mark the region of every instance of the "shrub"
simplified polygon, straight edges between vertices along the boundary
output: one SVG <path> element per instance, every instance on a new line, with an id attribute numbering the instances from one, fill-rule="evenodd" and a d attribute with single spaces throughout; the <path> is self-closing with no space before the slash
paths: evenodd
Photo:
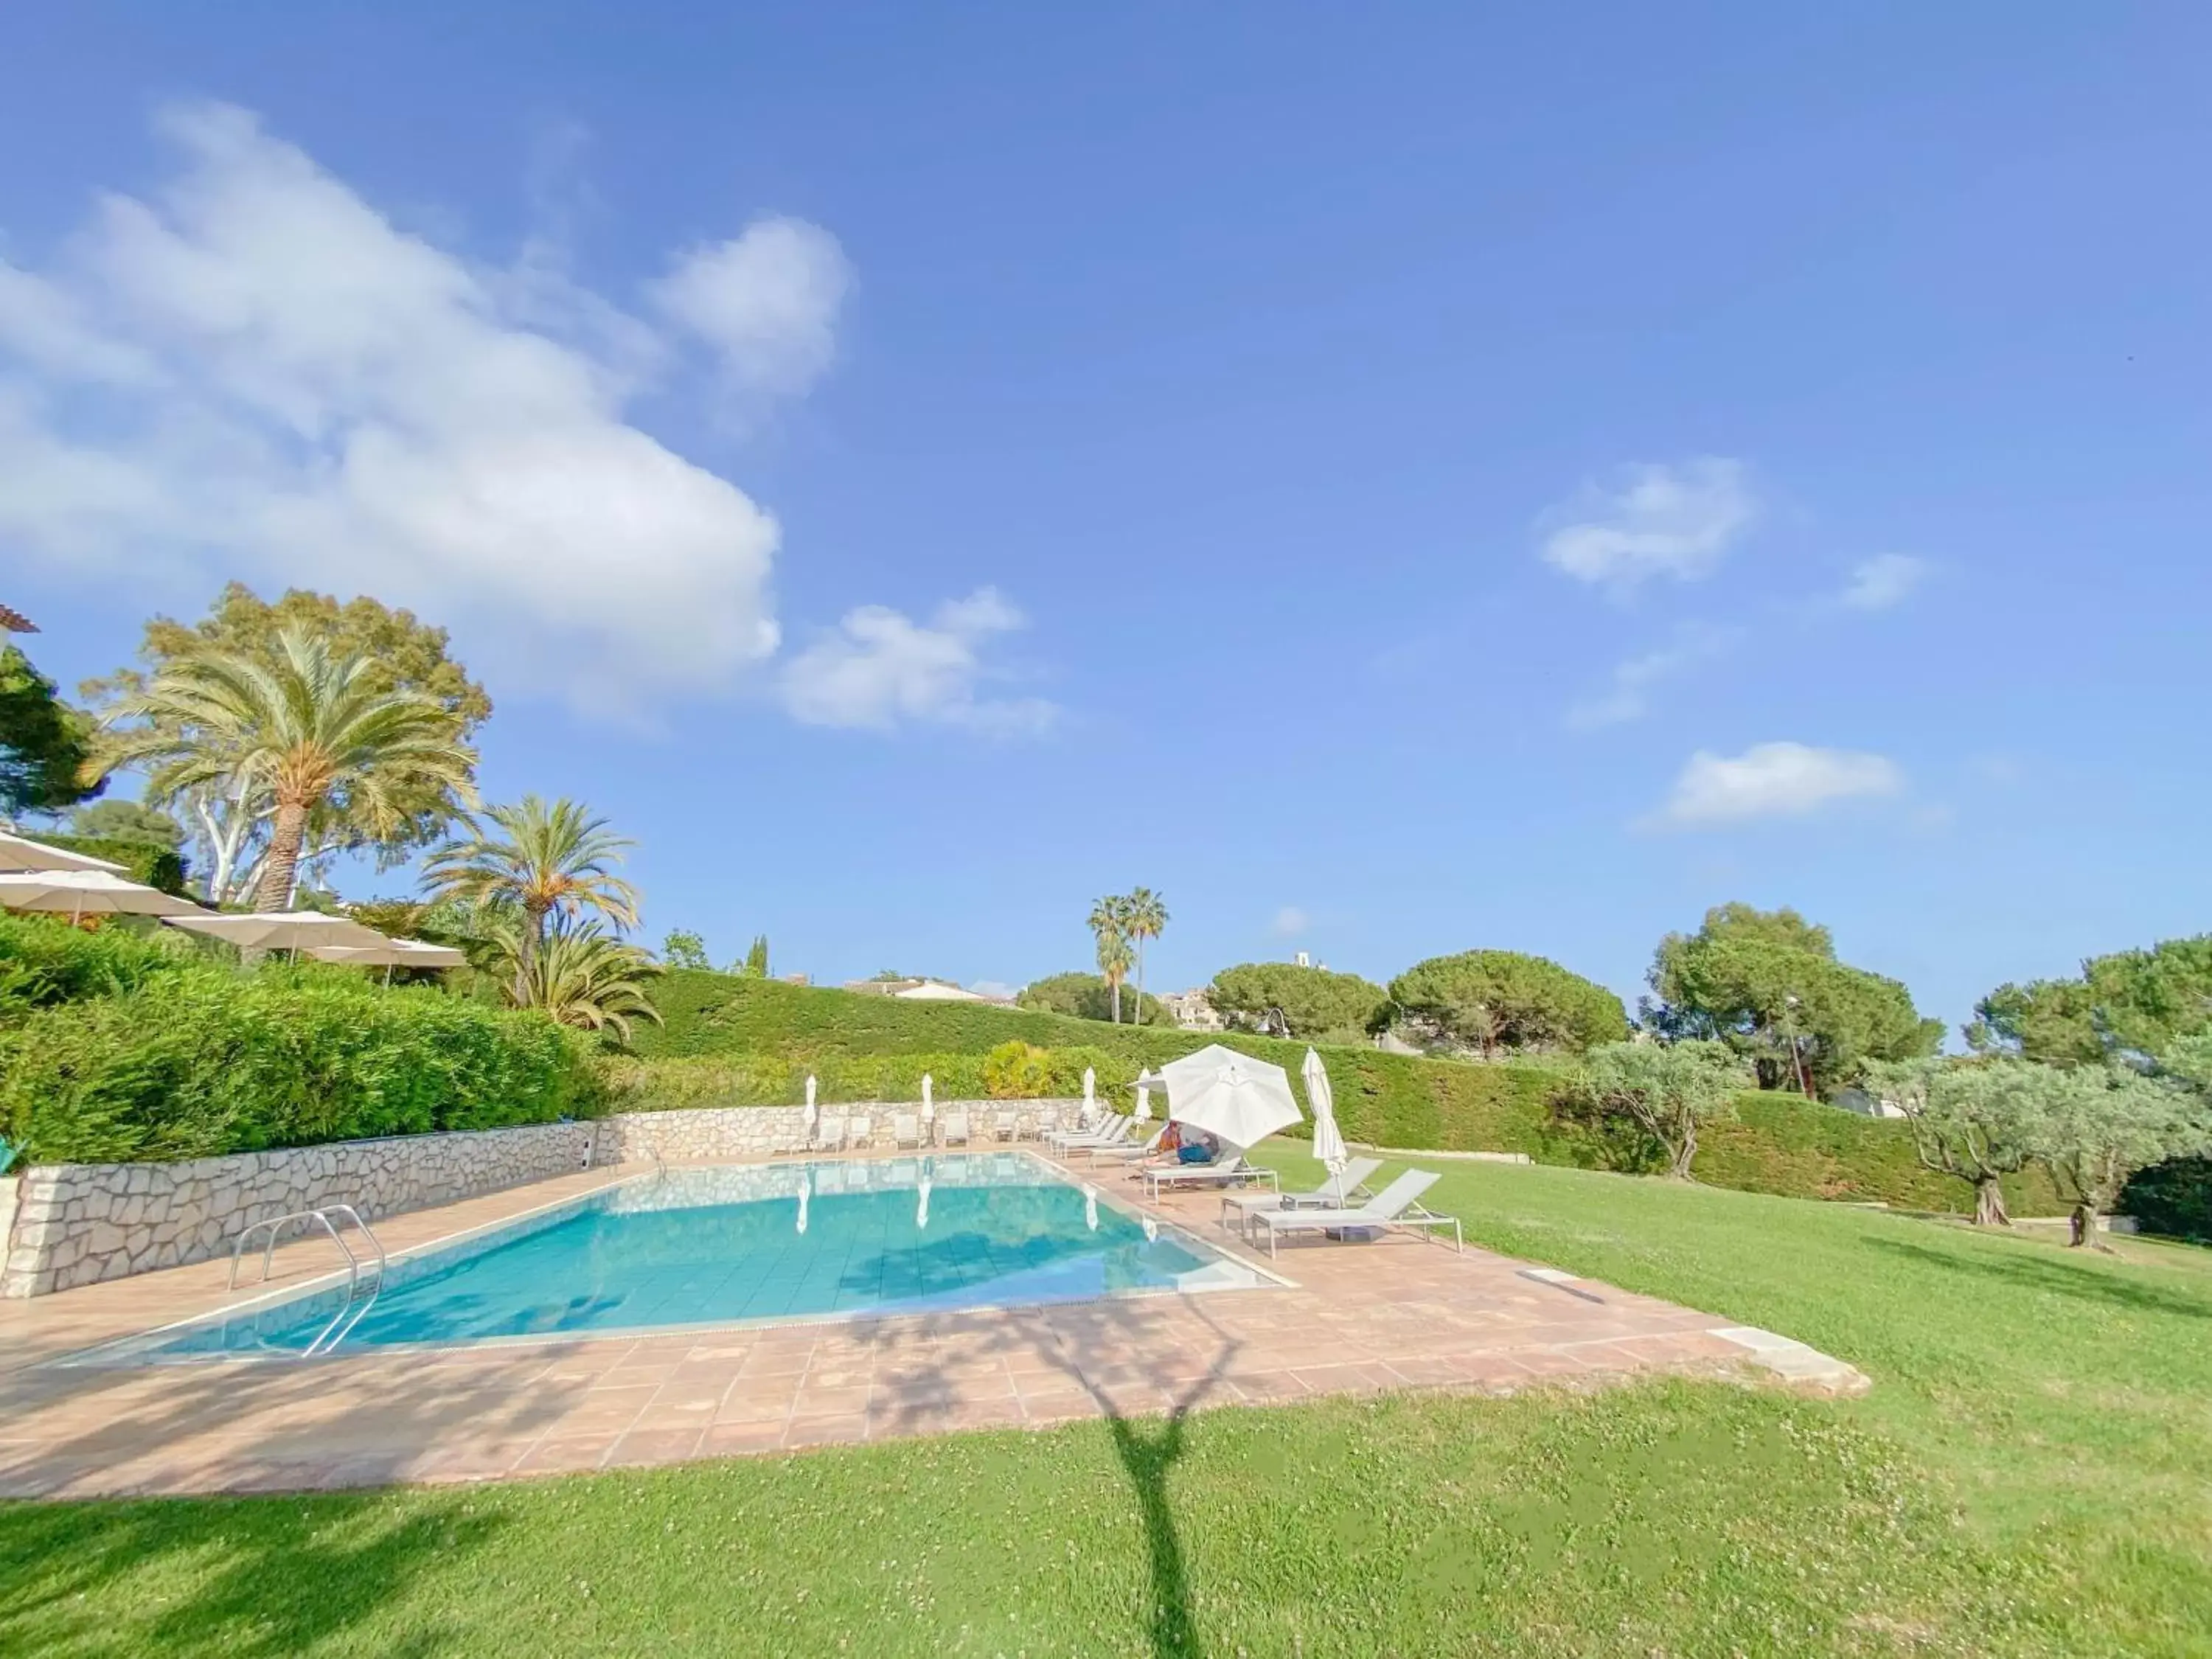
<path id="1" fill-rule="evenodd" d="M 1017 1003 L 1022 1008 L 1112 1024 L 1110 988 L 1097 972 L 1078 970 L 1051 975 L 1029 984 L 1018 994 Z M 1124 984 L 1121 1024 L 1175 1026 L 1175 1019 L 1157 997 Z"/>
<path id="2" fill-rule="evenodd" d="M 182 1158 L 357 1138 L 544 1121 L 593 1112 L 601 1099 L 593 1060 L 583 1041 L 536 1012 L 495 1011 L 429 989 L 380 989 L 339 970 L 270 971 L 252 975 L 188 965 L 118 992 L 33 1010 L 0 1038 L 0 1131 L 41 1163 Z"/>
<path id="3" fill-rule="evenodd" d="M 192 947 L 184 936 L 166 931 L 148 937 L 112 923 L 90 932 L 49 916 L 0 913 L 0 1026 L 13 1023 L 32 1010 L 85 997 L 112 994 L 137 987 L 152 975 L 173 970 L 192 957 Z"/>
<path id="4" fill-rule="evenodd" d="M 986 1092 L 992 1098 L 1036 1098 L 1044 1097 L 1050 1086 L 1050 1069 L 1046 1051 L 1018 1040 L 1013 1040 L 994 1048 L 984 1058 L 982 1072 Z"/>
<path id="5" fill-rule="evenodd" d="M 2186 1158 L 2172 1160 L 2137 1172 L 2127 1182 L 2118 1206 L 2119 1212 L 2134 1217 L 2147 1231 L 2212 1243 L 2212 1158 Z"/>

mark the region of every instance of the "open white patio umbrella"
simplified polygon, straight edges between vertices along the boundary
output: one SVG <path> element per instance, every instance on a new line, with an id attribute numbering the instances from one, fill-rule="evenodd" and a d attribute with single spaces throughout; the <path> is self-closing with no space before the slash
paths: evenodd
<path id="1" fill-rule="evenodd" d="M 394 967 L 447 969 L 467 965 L 466 955 L 459 949 L 408 939 L 391 939 L 382 946 L 314 945 L 307 947 L 307 953 L 315 959 L 341 964 L 385 968 L 384 981 L 388 986 Z"/>
<path id="2" fill-rule="evenodd" d="M 224 940 L 243 950 L 288 951 L 295 960 L 301 951 L 332 946 L 371 949 L 385 947 L 392 942 L 384 935 L 348 918 L 314 911 L 290 911 L 220 915 L 199 913 L 169 920 L 172 925 Z"/>
<path id="3" fill-rule="evenodd" d="M 1169 1116 L 1178 1124 L 1206 1133 L 1235 1147 L 1246 1150 L 1275 1132 L 1303 1120 L 1283 1068 L 1215 1043 L 1161 1066 L 1159 1071 L 1169 1100 Z"/>
<path id="4" fill-rule="evenodd" d="M 70 915 L 74 922 L 88 915 L 144 915 L 171 918 L 203 916 L 207 914 L 191 902 L 101 870 L 57 869 L 0 873 L 0 908 Z"/>
<path id="5" fill-rule="evenodd" d="M 1334 1115 L 1333 1093 L 1326 1071 L 1316 1050 L 1310 1047 L 1301 1069 L 1313 1118 L 1313 1153 L 1339 1183 L 1337 1196 L 1340 1206 L 1345 1198 L 1340 1184 L 1348 1160 L 1348 1152 Z"/>
<path id="6" fill-rule="evenodd" d="M 6 832 L 0 832 L 0 872 L 99 871 L 120 875 L 125 866 L 56 847 Z"/>

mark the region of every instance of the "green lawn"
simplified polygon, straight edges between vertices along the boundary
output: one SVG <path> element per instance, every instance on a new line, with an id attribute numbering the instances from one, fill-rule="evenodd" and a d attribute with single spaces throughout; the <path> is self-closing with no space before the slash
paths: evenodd
<path id="1" fill-rule="evenodd" d="M 1852 1360 L 1877 1379 L 1872 1396 L 1838 1406 L 1713 1384 L 1668 1383 L 1593 1395 L 1350 1402 L 953 1439 L 526 1485 L 298 1498 L 0 1507 L 0 1651 L 61 1655 L 869 1654 L 2204 1654 L 2212 1645 L 2212 1255 L 2130 1241 L 2116 1260 L 1882 1213 L 1564 1170 L 1450 1164 L 1438 1190 L 1480 1241 L 1781 1331 Z"/>

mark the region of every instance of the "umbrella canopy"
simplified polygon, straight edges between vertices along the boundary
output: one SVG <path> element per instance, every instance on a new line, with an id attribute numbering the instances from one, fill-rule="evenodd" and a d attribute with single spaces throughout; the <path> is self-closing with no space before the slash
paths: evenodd
<path id="1" fill-rule="evenodd" d="M 290 951 L 295 957 L 301 951 L 321 947 L 382 948 L 392 943 L 383 934 L 343 917 L 309 910 L 219 915 L 196 912 L 192 915 L 172 920 L 172 925 L 222 939 L 240 948 Z"/>
<path id="2" fill-rule="evenodd" d="M 1348 1161 L 1348 1152 L 1334 1115 L 1333 1093 L 1326 1071 L 1316 1052 L 1310 1047 L 1301 1069 L 1314 1121 L 1313 1146 L 1315 1157 L 1340 1182 Z"/>
<path id="3" fill-rule="evenodd" d="M 119 875 L 125 871 L 124 866 L 19 836 L 10 833 L 0 832 L 0 872 L 100 871 Z"/>
<path id="4" fill-rule="evenodd" d="M 75 920 L 88 915 L 145 915 L 173 918 L 204 915 L 198 904 L 101 870 L 72 870 L 62 869 L 0 873 L 0 906 L 9 909 L 69 915 Z"/>
<path id="5" fill-rule="evenodd" d="M 1218 1044 L 1212 1044 L 1159 1068 L 1169 1098 L 1169 1116 L 1179 1124 L 1211 1134 L 1232 1146 L 1247 1149 L 1275 1132 L 1302 1121 L 1284 1068 L 1246 1055 Z"/>
<path id="6" fill-rule="evenodd" d="M 316 945 L 306 947 L 307 953 L 319 961 L 368 966 L 447 969 L 465 966 L 467 959 L 462 950 L 408 939 L 391 939 L 380 946 Z"/>

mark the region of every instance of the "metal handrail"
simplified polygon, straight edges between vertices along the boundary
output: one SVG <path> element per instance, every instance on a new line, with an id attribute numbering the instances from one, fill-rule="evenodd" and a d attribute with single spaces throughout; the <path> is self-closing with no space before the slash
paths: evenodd
<path id="1" fill-rule="evenodd" d="M 236 1289 L 239 1269 L 248 1241 L 266 1230 L 261 1282 L 267 1282 L 278 1237 L 287 1224 L 319 1224 L 345 1255 L 348 1276 L 345 1294 L 331 1319 L 302 1352 L 301 1358 L 331 1351 L 357 1325 L 380 1296 L 388 1268 L 388 1256 L 380 1241 L 353 1205 L 338 1203 L 263 1219 L 243 1229 L 234 1243 L 229 1288 Z M 333 1215 L 349 1222 L 374 1251 L 373 1288 L 366 1299 L 356 1302 L 364 1263 L 342 1236 Z"/>

